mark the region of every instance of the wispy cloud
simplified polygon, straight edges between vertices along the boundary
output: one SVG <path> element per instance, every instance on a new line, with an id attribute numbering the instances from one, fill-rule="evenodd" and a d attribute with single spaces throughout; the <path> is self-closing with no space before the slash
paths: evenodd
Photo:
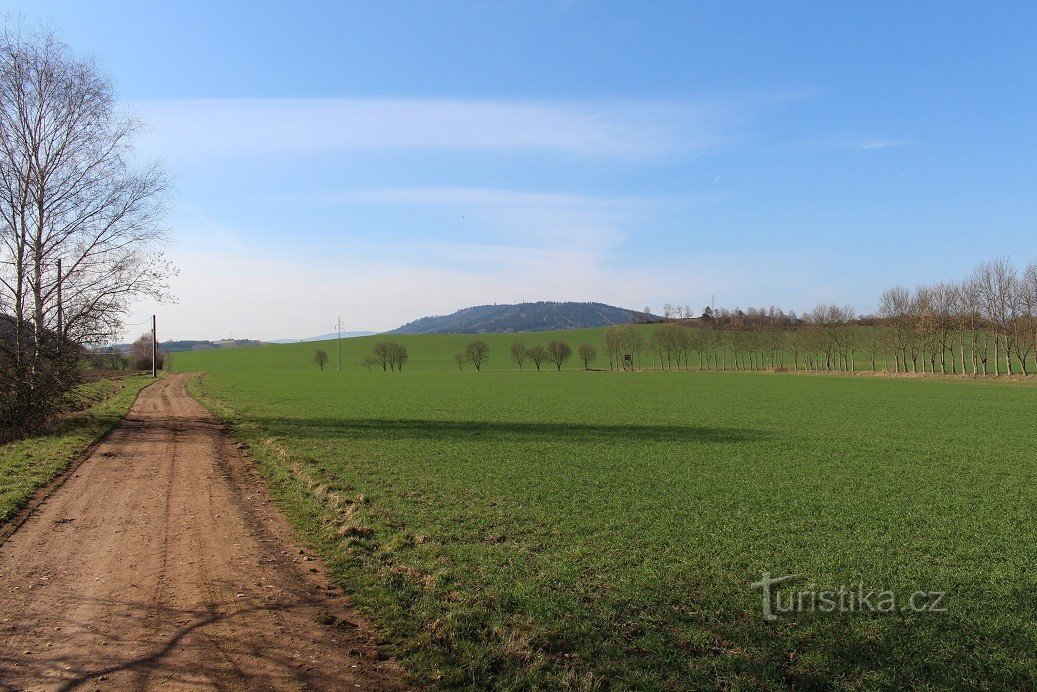
<path id="1" fill-rule="evenodd" d="M 319 202 L 349 204 L 390 204 L 437 205 L 491 207 L 542 207 L 561 208 L 584 207 L 614 207 L 633 202 L 633 200 L 594 197 L 571 193 L 543 192 L 473 187 L 428 186 L 396 188 L 361 189 L 316 193 L 306 196 L 307 200 Z"/>
<path id="2" fill-rule="evenodd" d="M 582 253 L 597 253 L 614 246 L 625 238 L 623 227 L 635 218 L 642 218 L 651 211 L 653 201 L 630 197 L 593 196 L 560 192 L 546 192 L 470 187 L 410 187 L 381 189 L 351 190 L 308 194 L 302 197 L 304 202 L 352 205 L 376 205 L 454 208 L 459 220 L 469 225 L 469 232 L 484 239 L 509 241 L 525 248 L 579 248 Z"/>
<path id="3" fill-rule="evenodd" d="M 872 136 L 866 136 L 856 133 L 841 132 L 825 134 L 794 142 L 791 146 L 798 149 L 836 149 L 858 151 L 870 151 L 887 149 L 912 145 L 916 143 L 915 139 Z"/>
<path id="4" fill-rule="evenodd" d="M 220 99 L 135 101 L 127 104 L 129 110 L 140 116 L 150 127 L 141 144 L 145 152 L 176 157 L 295 152 L 322 152 L 351 149 L 423 149 L 448 148 L 543 149 L 581 156 L 625 159 L 649 159 L 687 155 L 718 146 L 734 137 L 734 128 L 764 106 L 789 96 L 717 98 L 675 101 L 626 100 L 586 101 L 419 99 Z"/>
<path id="5" fill-rule="evenodd" d="M 856 147 L 858 151 L 863 151 L 883 149 L 905 146 L 914 144 L 914 140 L 902 139 L 871 139 L 859 142 Z"/>

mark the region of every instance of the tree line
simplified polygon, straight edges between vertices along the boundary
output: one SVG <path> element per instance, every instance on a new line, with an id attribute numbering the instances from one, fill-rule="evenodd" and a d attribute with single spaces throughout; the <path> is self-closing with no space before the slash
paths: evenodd
<path id="1" fill-rule="evenodd" d="M 802 316 L 776 308 L 735 310 L 705 308 L 692 327 L 675 319 L 654 326 L 648 336 L 631 324 L 606 328 L 602 342 L 612 367 L 641 367 L 644 362 L 657 369 L 690 368 L 693 354 L 696 368 L 714 370 L 810 370 L 829 371 L 886 370 L 893 373 L 994 375 L 1029 374 L 1037 346 L 1037 264 L 1031 262 L 1021 273 L 1007 260 L 1000 258 L 979 265 L 960 282 L 890 288 L 882 294 L 877 314 L 858 316 L 852 307 L 821 303 Z"/>
<path id="2" fill-rule="evenodd" d="M 876 315 L 858 315 L 852 307 L 821 303 L 802 316 L 776 307 L 736 309 L 705 307 L 696 319 L 688 306 L 664 308 L 664 318 L 650 327 L 637 323 L 609 326 L 603 330 L 602 349 L 611 369 L 661 369 L 813 371 L 888 371 L 892 373 L 993 375 L 1030 374 L 1037 349 L 1037 264 L 1031 262 L 1021 273 L 1007 260 L 998 258 L 981 264 L 960 282 L 890 288 L 882 294 Z M 511 345 L 510 360 L 521 370 L 528 362 L 539 370 L 547 363 L 559 369 L 574 353 L 569 345 L 557 339 L 544 346 L 516 341 Z M 454 356 L 458 369 L 472 363 L 478 371 L 487 360 L 490 347 L 482 340 L 475 340 Z M 598 356 L 597 347 L 583 342 L 576 351 L 586 370 Z"/>
<path id="3" fill-rule="evenodd" d="M 571 346 L 565 341 L 556 339 L 549 342 L 546 346 L 538 343 L 527 347 L 524 341 L 516 340 L 511 344 L 509 354 L 511 360 L 521 372 L 527 363 L 533 365 L 539 373 L 545 365 L 553 365 L 558 372 L 572 356 L 574 352 Z M 455 353 L 454 360 L 459 370 L 463 370 L 465 363 L 472 364 L 478 371 L 489 358 L 489 345 L 483 340 L 479 339 L 468 343 L 465 350 Z M 588 343 L 581 343 L 575 351 L 585 370 L 597 359 L 597 348 Z"/>
<path id="4" fill-rule="evenodd" d="M 409 359 L 409 351 L 405 346 L 397 342 L 381 341 L 374 346 L 371 353 L 362 359 L 361 364 L 370 371 L 375 367 L 380 367 L 384 372 L 397 371 L 402 372 L 405 365 Z M 322 370 L 329 360 L 328 353 L 319 347 L 314 353 L 313 362 Z"/>
<path id="5" fill-rule="evenodd" d="M 776 307 L 737 309 L 705 307 L 696 319 L 685 306 L 652 325 L 634 322 L 604 328 L 601 347 L 611 369 L 663 369 L 809 371 L 887 371 L 893 373 L 993 375 L 1028 374 L 1037 351 L 1037 264 L 1031 263 L 1021 272 L 1003 258 L 981 264 L 960 282 L 890 288 L 882 294 L 876 315 L 858 315 L 852 307 L 821 303 L 802 316 Z M 546 344 L 516 340 L 510 345 L 509 359 L 521 372 L 528 364 L 538 371 L 553 366 L 559 371 L 575 354 L 585 369 L 590 369 L 600 353 L 595 345 L 583 342 L 574 350 L 565 340 L 555 339 Z M 391 342 L 380 342 L 364 363 L 369 369 L 376 364 L 387 370 L 401 370 L 408 357 L 405 346 Z M 490 358 L 490 346 L 484 339 L 474 339 L 453 356 L 459 371 L 469 365 L 479 372 Z"/>

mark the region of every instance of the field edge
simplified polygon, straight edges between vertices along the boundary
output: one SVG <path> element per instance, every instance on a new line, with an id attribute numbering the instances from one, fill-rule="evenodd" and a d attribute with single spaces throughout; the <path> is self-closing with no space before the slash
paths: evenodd
<path id="1" fill-rule="evenodd" d="M 70 415 L 52 431 L 8 443 L 0 447 L 0 466 L 6 467 L 3 457 L 18 454 L 32 460 L 33 467 L 39 465 L 38 452 L 42 451 L 44 455 L 42 464 L 46 468 L 34 478 L 25 479 L 25 485 L 10 490 L 0 487 L 0 508 L 0 545 L 24 523 L 37 507 L 58 489 L 67 478 L 119 424 L 129 412 L 141 391 L 155 382 L 149 375 L 130 375 L 117 379 L 123 384 L 122 388 L 85 408 Z M 58 445 L 56 449 L 47 449 L 48 442 Z"/>

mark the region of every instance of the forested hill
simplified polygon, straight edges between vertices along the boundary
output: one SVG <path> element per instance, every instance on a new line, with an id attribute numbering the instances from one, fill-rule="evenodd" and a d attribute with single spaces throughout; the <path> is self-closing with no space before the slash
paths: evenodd
<path id="1" fill-rule="evenodd" d="M 502 333 L 598 327 L 615 324 L 625 324 L 635 319 L 643 322 L 643 313 L 596 302 L 536 302 L 530 303 L 475 306 L 459 310 L 449 315 L 423 317 L 389 332 L 402 334 Z"/>

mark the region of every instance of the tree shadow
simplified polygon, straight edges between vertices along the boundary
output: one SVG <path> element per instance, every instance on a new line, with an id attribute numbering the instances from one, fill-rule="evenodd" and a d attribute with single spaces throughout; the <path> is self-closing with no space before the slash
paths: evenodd
<path id="1" fill-rule="evenodd" d="M 10 642 L 0 643 L 0 691 L 23 689 L 45 681 L 54 690 L 69 691 L 101 683 L 106 686 L 141 689 L 164 685 L 226 689 L 345 689 L 359 687 L 358 681 L 370 684 L 375 689 L 397 689 L 392 673 L 375 661 L 373 640 L 352 625 L 324 624 L 315 632 L 316 615 L 323 612 L 320 603 L 304 596 L 281 602 L 252 604 L 235 598 L 219 600 L 206 607 L 179 608 L 132 600 L 79 597 L 76 602 L 84 609 L 103 609 L 106 614 L 122 614 L 149 623 L 154 635 L 142 640 L 108 625 L 107 619 L 91 622 L 79 621 L 70 613 L 62 617 L 59 631 L 72 630 L 78 646 L 41 647 L 41 640 L 55 635 L 35 631 L 28 622 L 19 623 L 30 638 L 16 647 Z"/>
<path id="2" fill-rule="evenodd" d="M 771 439 L 775 436 L 768 431 L 722 426 L 647 424 L 607 424 L 495 421 L 467 421 L 424 419 L 355 419 L 261 417 L 251 419 L 262 428 L 281 435 L 297 439 L 321 439 L 344 438 L 366 440 L 420 439 L 426 440 L 529 442 L 624 442 L 631 441 L 693 444 L 738 443 Z"/>

